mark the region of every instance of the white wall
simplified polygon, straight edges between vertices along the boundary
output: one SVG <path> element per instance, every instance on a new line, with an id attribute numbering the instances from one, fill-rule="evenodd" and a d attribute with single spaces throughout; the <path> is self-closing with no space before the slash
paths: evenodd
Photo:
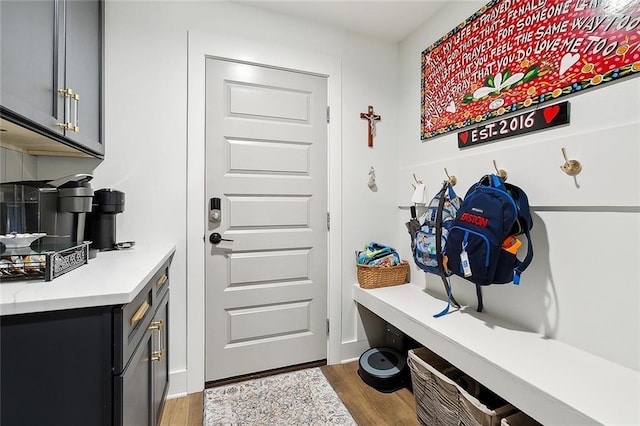
<path id="1" fill-rule="evenodd" d="M 639 189 L 640 141 L 640 79 L 634 77 L 571 97 L 571 125 L 461 150 L 457 148 L 456 131 L 421 143 L 420 136 L 420 55 L 423 50 L 481 7 L 485 1 L 475 2 L 451 2 L 400 45 L 400 92 L 398 127 L 399 169 L 397 183 L 399 205 L 407 205 L 411 194 L 411 174 L 415 173 L 427 183 L 429 193 L 434 195 L 445 176 L 443 167 L 458 177 L 457 192 L 463 196 L 468 188 L 484 174 L 494 172 L 492 160 L 509 173 L 508 181 L 523 188 L 528 194 L 534 216 L 532 236 L 535 256 L 532 264 L 522 277 L 521 285 L 491 286 L 484 291 L 485 313 L 507 319 L 513 323 L 639 371 L 640 366 L 640 273 L 636 266 L 640 257 L 640 193 Z M 474 285 L 454 276 L 452 289 L 458 301 L 475 309 L 476 303 Z M 413 281 L 439 297 L 445 297 L 440 279 L 417 271 L 414 266 Z M 560 147 L 566 147 L 569 157 L 582 161 L 583 171 L 575 179 L 564 174 L 558 167 L 564 162 Z M 397 218 L 398 244 L 405 242 L 404 222 L 409 218 L 407 210 L 400 210 Z"/>

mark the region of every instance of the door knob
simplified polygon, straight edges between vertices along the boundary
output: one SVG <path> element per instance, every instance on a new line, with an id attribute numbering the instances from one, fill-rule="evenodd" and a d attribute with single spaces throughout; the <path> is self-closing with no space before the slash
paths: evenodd
<path id="1" fill-rule="evenodd" d="M 209 240 L 212 244 L 216 245 L 220 243 L 222 241 L 234 241 L 230 239 L 226 239 L 222 238 L 221 234 L 220 234 L 216 232 L 210 235 Z"/>

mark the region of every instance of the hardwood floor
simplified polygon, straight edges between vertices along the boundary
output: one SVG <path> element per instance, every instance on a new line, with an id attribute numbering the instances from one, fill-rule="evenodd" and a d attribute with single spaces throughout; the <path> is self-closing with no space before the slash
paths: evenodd
<path id="1" fill-rule="evenodd" d="M 358 425 L 394 425 L 399 426 L 418 425 L 415 409 L 415 401 L 410 389 L 404 388 L 392 393 L 382 393 L 364 383 L 357 374 L 358 362 L 320 367 L 334 389 L 350 412 L 352 416 Z"/>
<path id="2" fill-rule="evenodd" d="M 382 393 L 365 384 L 357 374 L 358 363 L 354 361 L 350 363 L 326 366 L 320 368 L 350 412 L 355 421 L 360 425 L 395 425 L 399 426 L 418 425 L 415 410 L 415 402 L 412 394 L 407 387 L 392 393 Z M 203 393 L 196 393 L 183 397 L 166 401 L 161 421 L 161 426 L 201 426 L 203 419 Z"/>
<path id="3" fill-rule="evenodd" d="M 161 419 L 160 426 L 202 426 L 203 422 L 203 392 L 190 394 L 184 397 L 166 400 Z"/>

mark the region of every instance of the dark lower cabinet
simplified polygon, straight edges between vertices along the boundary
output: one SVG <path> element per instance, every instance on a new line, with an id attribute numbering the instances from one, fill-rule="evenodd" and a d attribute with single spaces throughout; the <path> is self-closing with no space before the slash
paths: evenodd
<path id="1" fill-rule="evenodd" d="M 152 424 L 151 391 L 152 366 L 151 355 L 153 350 L 152 345 L 151 336 L 147 334 L 134 353 L 127 368 L 123 374 L 116 377 L 116 387 L 119 403 L 120 412 L 116 424 L 129 425 L 147 425 Z"/>
<path id="2" fill-rule="evenodd" d="M 0 422 L 1 426 L 58 425 L 96 425 L 139 426 L 159 424 L 161 414 L 169 383 L 168 364 L 168 318 L 169 295 L 168 264 L 166 264 L 147 284 L 130 304 L 13 315 L 0 317 Z"/>
<path id="3" fill-rule="evenodd" d="M 104 308 L 85 309 L 9 316 L 0 318 L 0 424 L 4 426 L 69 425 L 113 425 L 113 404 L 111 396 L 113 392 L 113 377 L 111 373 L 111 311 Z"/>
<path id="4" fill-rule="evenodd" d="M 168 363 L 166 344 L 168 340 L 167 323 L 168 325 L 168 294 L 166 294 L 155 315 L 147 327 L 147 331 L 133 353 L 124 371 L 119 375 L 115 377 L 116 406 L 119 410 L 114 424 L 126 426 L 131 425 L 155 425 L 159 424 L 163 406 L 169 384 Z"/>
<path id="5" fill-rule="evenodd" d="M 157 348 L 162 352 L 157 352 L 153 358 L 155 360 L 152 364 L 152 381 L 153 389 L 151 401 L 153 420 L 153 424 L 159 425 L 169 385 L 169 368 L 167 344 L 168 340 L 169 308 L 169 297 L 167 293 L 166 301 L 160 304 L 156 312 L 155 321 L 161 326 L 156 335 L 159 340 Z"/>

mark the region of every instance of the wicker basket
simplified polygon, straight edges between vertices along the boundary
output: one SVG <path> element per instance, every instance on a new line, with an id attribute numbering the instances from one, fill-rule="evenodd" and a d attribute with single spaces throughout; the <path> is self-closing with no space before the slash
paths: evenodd
<path id="1" fill-rule="evenodd" d="M 515 407 L 507 403 L 481 385 L 474 381 L 441 357 L 425 348 L 409 350 L 407 362 L 410 368 L 413 391 L 416 402 L 416 412 L 419 423 L 423 425 L 456 426 L 499 426 L 502 418 L 516 411 Z"/>
<path id="2" fill-rule="evenodd" d="M 401 265 L 386 267 L 357 264 L 357 276 L 360 287 L 369 289 L 383 287 L 392 286 L 406 283 L 409 266 L 407 261 L 402 261 Z"/>

